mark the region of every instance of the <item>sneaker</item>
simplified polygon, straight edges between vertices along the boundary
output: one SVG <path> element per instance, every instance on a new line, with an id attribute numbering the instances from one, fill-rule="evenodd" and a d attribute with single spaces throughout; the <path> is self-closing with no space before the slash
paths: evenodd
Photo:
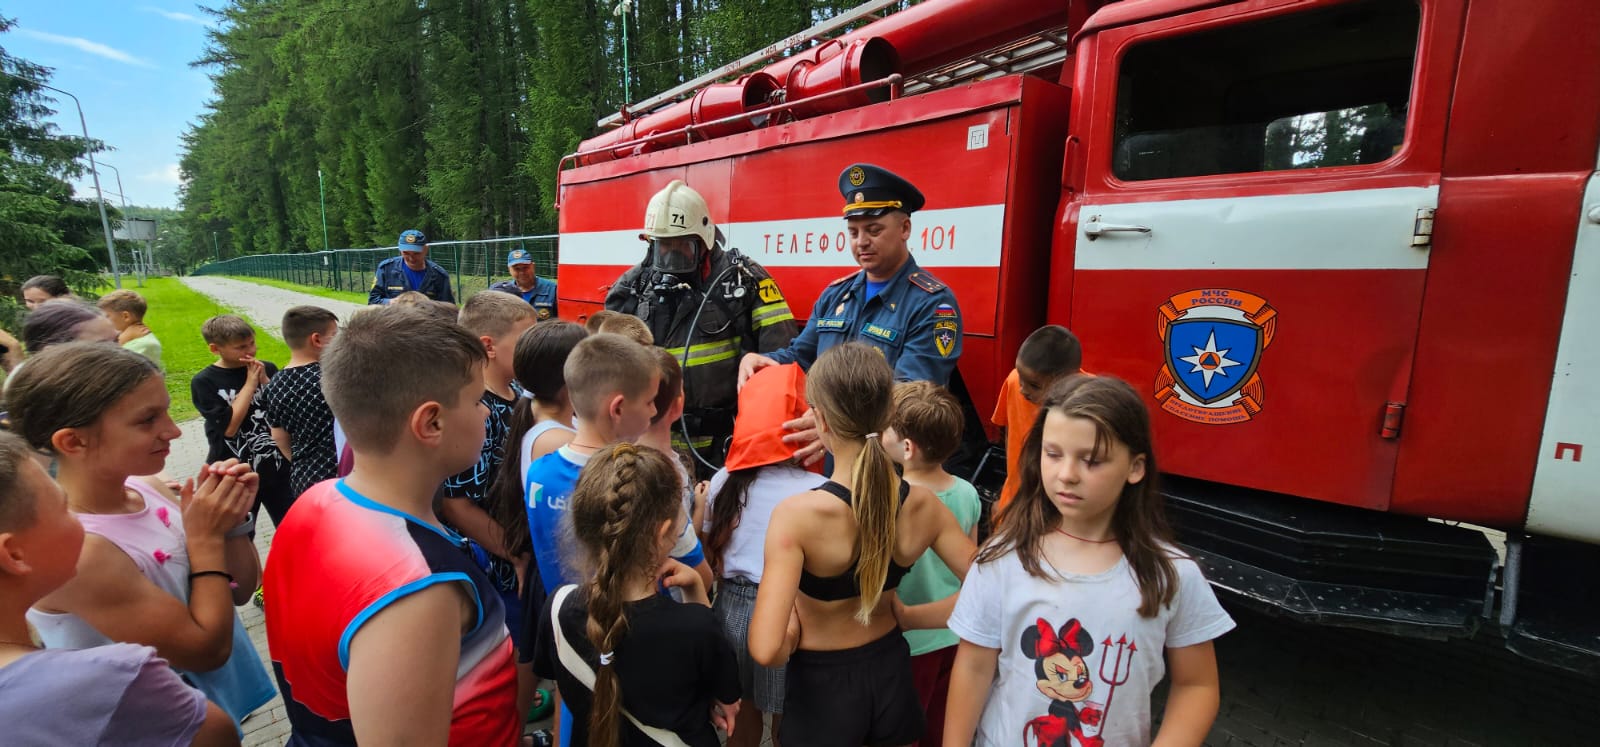
<path id="1" fill-rule="evenodd" d="M 252 595 L 252 602 L 255 607 L 260 608 L 264 608 L 264 591 L 262 587 L 258 587 Z"/>

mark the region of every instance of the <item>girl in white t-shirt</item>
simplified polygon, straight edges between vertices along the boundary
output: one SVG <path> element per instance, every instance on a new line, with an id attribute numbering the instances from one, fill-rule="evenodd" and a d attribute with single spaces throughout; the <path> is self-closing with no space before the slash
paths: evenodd
<path id="1" fill-rule="evenodd" d="M 1053 386 L 1029 434 L 1020 457 L 1021 488 L 968 574 L 948 626 L 961 637 L 950 686 L 945 729 L 945 745 L 1014 745 L 1020 733 L 1029 747 L 1201 744 L 1220 706 L 1218 676 L 1212 641 L 1233 627 L 1195 562 L 1173 545 L 1158 489 L 1148 413 L 1137 391 L 1121 379 L 1077 375 Z M 1171 686 L 1159 734 L 1151 735 L 1150 694 L 1170 668 Z"/>
<path id="2" fill-rule="evenodd" d="M 713 610 L 737 656 L 743 697 L 737 731 L 727 739 L 726 747 L 755 747 L 763 742 L 763 714 L 771 714 L 773 734 L 781 729 L 784 696 L 784 666 L 767 667 L 757 664 L 748 653 L 749 626 L 764 567 L 764 544 L 769 522 L 775 507 L 789 497 L 809 491 L 824 483 L 824 478 L 800 465 L 794 458 L 797 446 L 783 442 L 784 424 L 806 414 L 805 374 L 797 363 L 766 367 L 750 377 L 738 395 L 738 410 L 726 463 L 710 480 L 708 512 L 703 525 L 705 554 L 718 580 Z"/>

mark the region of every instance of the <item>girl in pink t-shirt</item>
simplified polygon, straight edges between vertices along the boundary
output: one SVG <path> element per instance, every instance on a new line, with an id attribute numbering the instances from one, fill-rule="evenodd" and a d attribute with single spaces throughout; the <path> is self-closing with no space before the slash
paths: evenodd
<path id="1" fill-rule="evenodd" d="M 1019 734 L 1030 747 L 1075 747 L 1201 743 L 1219 707 L 1219 683 L 1212 641 L 1233 627 L 1195 562 L 1174 546 L 1155 483 L 1157 474 L 1148 413 L 1139 394 L 1125 382 L 1109 377 L 1075 376 L 1053 385 L 1024 444 L 1018 494 L 968 573 L 948 627 L 961 637 L 950 685 L 944 736 L 946 745 L 1014 745 Z M 1151 735 L 1150 694 L 1169 669 L 1172 684 L 1159 734 Z"/>
<path id="2" fill-rule="evenodd" d="M 32 641 L 25 613 L 31 605 L 74 577 L 85 532 L 68 508 L 65 495 L 36 462 L 33 451 L 18 436 L 0 432 L 0 695 L 0 722 L 5 724 L 7 744 L 140 745 L 147 747 L 238 745 L 234 727 L 227 714 L 182 680 L 148 645 L 116 644 L 81 650 L 43 650 Z"/>
<path id="3" fill-rule="evenodd" d="M 76 577 L 37 602 L 29 617 L 49 647 L 78 648 L 116 642 L 144 644 L 189 676 L 238 721 L 273 697 L 273 685 L 233 609 L 248 600 L 259 579 L 260 563 L 250 535 L 249 513 L 258 480 L 248 466 L 231 460 L 208 465 L 175 496 L 153 475 L 162 471 L 172 441 L 182 433 L 168 414 L 169 398 L 161 372 L 144 356 L 109 344 L 76 342 L 54 346 L 32 358 L 8 390 L 12 428 L 33 447 L 58 459 L 58 481 L 89 536 L 84 543 Z"/>

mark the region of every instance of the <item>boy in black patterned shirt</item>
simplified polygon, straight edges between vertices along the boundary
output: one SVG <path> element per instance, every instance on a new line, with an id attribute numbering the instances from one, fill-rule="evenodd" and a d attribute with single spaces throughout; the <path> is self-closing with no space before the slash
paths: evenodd
<path id="1" fill-rule="evenodd" d="M 290 481 L 292 496 L 297 497 L 318 482 L 337 477 L 337 454 L 334 441 L 333 416 L 322 393 L 320 360 L 322 353 L 338 331 L 338 319 L 331 311 L 315 306 L 297 306 L 287 310 L 282 319 L 282 334 L 291 351 L 291 358 L 285 367 L 264 390 L 263 403 L 273 440 L 282 454 L 290 459 L 291 469 Z"/>
<path id="2" fill-rule="evenodd" d="M 201 334 L 218 361 L 196 373 L 191 381 L 191 400 L 204 419 L 204 428 L 209 445 L 207 463 L 236 458 L 249 464 L 259 476 L 257 508 L 264 506 L 276 526 L 282 519 L 292 499 L 287 461 L 275 446 L 261 405 L 260 392 L 278 372 L 275 364 L 256 359 L 255 329 L 244 319 L 231 313 L 212 317 L 202 324 Z"/>
<path id="3" fill-rule="evenodd" d="M 522 333 L 536 323 L 535 308 L 515 296 L 498 291 L 482 291 L 467 299 L 460 312 L 457 322 L 480 340 L 488 357 L 483 370 L 484 392 L 480 400 L 487 410 L 485 436 L 478 461 L 469 469 L 444 481 L 438 516 L 481 549 L 480 564 L 500 592 L 506 606 L 506 621 L 515 641 L 520 641 L 521 609 L 518 593 L 517 569 L 524 561 L 506 556 L 503 529 L 493 517 L 492 507 L 486 505 L 491 481 L 499 472 L 505 453 L 511 415 L 520 392 L 514 385 L 513 361 L 515 345 Z"/>

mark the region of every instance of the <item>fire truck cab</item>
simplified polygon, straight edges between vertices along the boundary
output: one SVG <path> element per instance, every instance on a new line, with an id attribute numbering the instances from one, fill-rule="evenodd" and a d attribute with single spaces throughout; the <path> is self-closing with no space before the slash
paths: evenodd
<path id="1" fill-rule="evenodd" d="M 1234 598 L 1305 620 L 1443 638 L 1494 629 L 1514 651 L 1565 667 L 1594 671 L 1600 648 L 1600 399 L 1585 382 L 1600 372 L 1600 91 L 1600 6 L 1583 0 L 1143 0 L 1064 2 L 929 0 L 727 83 L 685 86 L 689 98 L 588 140 L 560 175 L 562 308 L 595 309 L 618 274 L 643 258 L 636 223 L 651 192 L 678 178 L 703 193 L 733 246 L 770 269 L 800 319 L 827 282 L 853 271 L 834 184 L 844 165 L 869 160 L 911 179 L 929 198 L 914 219 L 911 249 L 918 262 L 956 290 L 965 319 L 961 375 L 977 413 L 989 414 L 1023 337 L 1045 322 L 1067 325 L 1083 340 L 1086 370 L 1126 379 L 1148 395 L 1168 503 L 1184 544 Z"/>

